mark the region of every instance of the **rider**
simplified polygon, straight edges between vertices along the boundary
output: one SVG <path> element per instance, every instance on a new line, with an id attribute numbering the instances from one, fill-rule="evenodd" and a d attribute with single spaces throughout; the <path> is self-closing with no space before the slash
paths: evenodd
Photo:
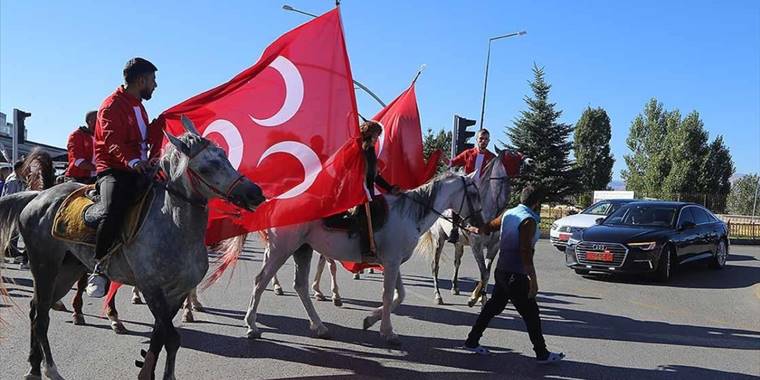
<path id="1" fill-rule="evenodd" d="M 365 159 L 366 167 L 365 190 L 371 203 L 375 198 L 375 193 L 374 189 L 376 184 L 382 189 L 397 196 L 400 192 L 400 188 L 390 184 L 377 172 L 377 156 L 375 150 L 375 146 L 382 131 L 381 125 L 377 122 L 372 120 L 367 120 L 360 127 L 362 148 Z M 371 259 L 376 257 L 376 252 L 372 249 L 374 245 L 370 243 L 371 223 L 371 217 L 369 203 L 364 205 L 366 212 L 366 221 L 359 220 L 360 232 L 360 240 L 362 257 Z"/>
<path id="2" fill-rule="evenodd" d="M 161 127 L 155 123 L 149 124 L 147 113 L 142 104 L 142 100 L 150 100 L 157 85 L 155 78 L 156 66 L 142 58 L 133 58 L 128 61 L 123 71 L 125 84 L 117 88 L 115 92 L 105 99 L 98 112 L 95 128 L 95 155 L 98 188 L 105 210 L 104 215 L 97 228 L 95 255 L 97 263 L 88 281 L 87 294 L 93 297 L 103 297 L 107 282 L 101 271 L 101 261 L 115 244 L 128 208 L 144 190 L 147 184 L 144 175 L 150 171 L 152 166 L 150 159 L 158 157 L 161 145 Z"/>
<path id="3" fill-rule="evenodd" d="M 505 212 L 481 228 L 469 227 L 468 230 L 473 233 L 489 233 L 500 229 L 500 252 L 494 276 L 496 283 L 492 297 L 487 301 L 470 332 L 464 346 L 466 350 L 485 355 L 490 351 L 480 345 L 479 340 L 491 319 L 502 312 L 510 300 L 524 321 L 538 361 L 544 363 L 562 360 L 564 353 L 553 353 L 547 350 L 541 327 L 541 322 L 536 297 L 538 290 L 538 282 L 533 260 L 535 252 L 535 246 L 540 234 L 538 227 L 540 220 L 540 205 L 544 195 L 541 189 L 528 184 L 522 191 L 519 205 Z"/>
<path id="4" fill-rule="evenodd" d="M 448 162 L 451 168 L 464 166 L 465 174 L 469 174 L 475 171 L 475 180 L 479 179 L 481 170 L 491 159 L 495 158 L 495 154 L 489 151 L 487 147 L 490 141 L 490 134 L 488 130 L 484 129 L 479 129 L 476 135 L 477 146 L 464 151 Z M 457 243 L 459 236 L 459 231 L 457 227 L 453 225 L 449 235 L 448 242 Z M 459 217 L 455 212 L 453 215 L 454 224 L 459 222 Z"/>
<path id="5" fill-rule="evenodd" d="M 91 111 L 86 114 L 85 120 L 87 125 L 80 127 L 69 135 L 67 145 L 69 164 L 66 171 L 66 177 L 70 178 L 76 182 L 87 184 L 91 184 L 95 182 L 95 175 L 96 168 L 94 162 L 94 137 L 93 135 L 97 118 L 97 111 Z"/>

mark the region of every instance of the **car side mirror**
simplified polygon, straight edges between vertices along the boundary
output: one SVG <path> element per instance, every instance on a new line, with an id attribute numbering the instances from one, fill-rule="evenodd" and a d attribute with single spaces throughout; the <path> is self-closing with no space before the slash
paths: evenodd
<path id="1" fill-rule="evenodd" d="M 598 218 L 595 220 L 595 224 L 597 225 L 601 225 L 603 222 L 605 218 Z"/>
<path id="2" fill-rule="evenodd" d="M 697 225 L 693 222 L 689 221 L 685 221 L 680 225 L 679 230 L 687 230 L 695 227 Z"/>

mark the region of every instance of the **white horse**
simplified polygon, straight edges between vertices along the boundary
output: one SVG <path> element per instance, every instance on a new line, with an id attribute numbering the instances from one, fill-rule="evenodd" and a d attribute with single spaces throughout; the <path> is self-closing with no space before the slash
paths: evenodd
<path id="1" fill-rule="evenodd" d="M 491 265 L 499 250 L 499 244 L 500 232 L 495 232 L 489 235 L 470 234 L 466 230 L 460 229 L 460 240 L 455 244 L 454 263 L 454 273 L 452 281 L 452 295 L 459 295 L 458 273 L 465 246 L 470 246 L 480 272 L 480 281 L 468 299 L 468 306 L 472 307 L 479 299 L 483 305 L 487 300 L 485 285 L 489 282 Z M 482 170 L 478 185 L 483 207 L 484 220 L 489 221 L 501 214 L 507 208 L 511 194 L 511 187 L 508 174 L 503 164 L 503 157 L 506 151 L 501 151 L 496 158 L 491 160 Z M 439 263 L 442 251 L 452 229 L 452 223 L 445 218 L 439 218 L 429 231 L 422 236 L 419 249 L 432 257 L 432 274 L 434 282 L 434 301 L 441 306 L 444 302 L 440 293 L 438 281 Z M 482 254 L 485 248 L 486 254 Z"/>
<path id="2" fill-rule="evenodd" d="M 376 309 L 364 320 L 364 330 L 381 320 L 380 335 L 390 344 L 399 344 L 400 342 L 391 325 L 390 312 L 402 302 L 405 294 L 399 266 L 410 258 L 422 232 L 428 230 L 439 216 L 432 210 L 454 209 L 466 220 L 477 226 L 482 223 L 479 194 L 471 176 L 465 176 L 448 173 L 416 189 L 405 192 L 400 196 L 386 196 L 389 207 L 388 220 L 384 227 L 376 231 L 374 235 L 379 263 L 384 266 L 383 297 L 383 306 Z M 290 256 L 294 257 L 296 268 L 294 287 L 304 306 L 311 322 L 310 327 L 318 337 L 328 337 L 328 330 L 320 319 L 309 296 L 308 283 L 312 249 L 332 259 L 359 262 L 361 258 L 358 236 L 349 237 L 347 233 L 325 229 L 321 220 L 300 224 L 268 229 L 264 266 L 255 278 L 255 283 L 245 320 L 248 327 L 247 337 L 258 338 L 261 334 L 256 325 L 257 311 L 261 297 L 267 285 L 278 270 Z M 241 253 L 244 237 L 237 239 L 238 250 L 230 250 L 228 254 L 233 255 Z"/>
<path id="3" fill-rule="evenodd" d="M 314 292 L 314 298 L 318 301 L 326 301 L 326 298 L 320 287 L 321 278 L 326 264 L 329 268 L 331 283 L 331 300 L 335 306 L 340 307 L 343 305 L 342 298 L 339 293 L 339 288 L 337 280 L 337 264 L 334 260 L 323 255 L 320 255 L 315 274 L 311 287 Z M 274 294 L 279 296 L 284 294 L 282 287 L 276 274 L 275 275 L 272 280 L 273 290 Z"/>

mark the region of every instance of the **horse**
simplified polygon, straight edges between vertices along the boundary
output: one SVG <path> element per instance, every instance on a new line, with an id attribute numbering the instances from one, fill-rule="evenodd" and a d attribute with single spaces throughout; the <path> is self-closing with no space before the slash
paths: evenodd
<path id="1" fill-rule="evenodd" d="M 118 251 L 106 257 L 104 272 L 112 280 L 139 287 L 155 320 L 148 351 L 141 351 L 144 361 L 135 363 L 142 367 L 137 379 L 153 379 L 159 353 L 165 348 L 167 354 L 163 379 L 173 379 L 177 352 L 180 346 L 180 337 L 172 321 L 189 292 L 202 280 L 208 268 L 208 252 L 204 242 L 208 216 L 208 199 L 223 198 L 242 208 L 253 210 L 264 200 L 261 189 L 234 169 L 222 149 L 200 135 L 190 120 L 183 116 L 182 123 L 186 132 L 180 138 L 164 133 L 169 142 L 157 164 L 168 176 L 165 185 L 152 184 L 155 191 L 143 224 L 131 241 L 122 245 Z M 92 270 L 96 263 L 93 247 L 56 239 L 51 234 L 54 217 L 65 198 L 83 185 L 69 182 L 40 192 L 30 191 L 14 194 L 0 199 L 0 249 L 5 249 L 11 233 L 17 225 L 26 242 L 34 284 L 34 295 L 30 303 L 30 368 L 26 379 L 41 379 L 40 366 L 44 358 L 45 375 L 52 379 L 62 379 L 55 364 L 48 339 L 49 311 L 51 305 L 65 295 L 76 280 L 88 269 Z"/>
<path id="2" fill-rule="evenodd" d="M 490 221 L 503 213 L 507 208 L 511 195 L 510 177 L 503 162 L 508 161 L 516 167 L 522 168 L 532 165 L 533 159 L 513 154 L 503 149 L 497 156 L 486 164 L 482 171 L 479 184 L 480 195 L 483 202 L 483 214 L 486 221 Z M 460 240 L 455 244 L 454 261 L 454 271 L 451 291 L 453 295 L 459 295 L 459 285 L 458 276 L 465 245 L 469 245 L 478 266 L 480 274 L 480 281 L 469 297 L 467 304 L 471 308 L 479 299 L 483 306 L 487 300 L 487 295 L 485 287 L 490 278 L 490 272 L 492 263 L 499 251 L 499 245 L 500 231 L 487 235 L 471 234 L 460 228 Z M 444 245 L 452 228 L 451 222 L 446 218 L 439 218 L 430 230 L 422 236 L 419 249 L 432 257 L 431 269 L 434 282 L 434 302 L 440 305 L 444 304 L 439 288 L 438 282 L 439 262 Z M 511 161 L 520 160 L 519 164 Z M 482 249 L 486 251 L 485 256 Z"/>
<path id="3" fill-rule="evenodd" d="M 434 210 L 454 209 L 466 220 L 477 226 L 482 223 L 479 194 L 471 176 L 447 173 L 413 190 L 404 192 L 399 196 L 386 195 L 389 210 L 387 223 L 374 234 L 377 252 L 377 262 L 384 267 L 382 305 L 365 318 L 363 325 L 365 330 L 381 320 L 380 335 L 390 345 L 400 345 L 400 340 L 393 330 L 390 317 L 391 311 L 403 302 L 405 292 L 399 266 L 410 258 L 422 232 L 428 230 L 439 216 Z M 245 317 L 248 339 L 260 338 L 261 334 L 256 325 L 258 307 L 263 293 L 270 280 L 289 257 L 293 255 L 296 269 L 294 287 L 310 319 L 310 329 L 320 338 L 328 337 L 329 333 L 317 314 L 308 292 L 308 279 L 313 249 L 332 259 L 361 262 L 359 237 L 325 228 L 321 219 L 309 222 L 287 226 L 266 229 L 267 238 L 264 265 L 256 276 L 250 302 Z M 237 249 L 228 250 L 225 256 L 229 258 L 241 254 L 244 237 L 237 239 Z"/>

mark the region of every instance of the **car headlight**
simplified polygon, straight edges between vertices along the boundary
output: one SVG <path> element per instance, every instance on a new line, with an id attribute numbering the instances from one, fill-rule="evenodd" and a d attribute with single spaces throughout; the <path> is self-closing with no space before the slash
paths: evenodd
<path id="1" fill-rule="evenodd" d="M 630 247 L 639 249 L 645 251 L 653 250 L 656 246 L 656 242 L 640 242 L 638 243 L 628 243 L 627 245 Z"/>
<path id="2" fill-rule="evenodd" d="M 570 245 L 576 245 L 581 241 L 572 237 L 568 239 L 567 244 Z"/>

